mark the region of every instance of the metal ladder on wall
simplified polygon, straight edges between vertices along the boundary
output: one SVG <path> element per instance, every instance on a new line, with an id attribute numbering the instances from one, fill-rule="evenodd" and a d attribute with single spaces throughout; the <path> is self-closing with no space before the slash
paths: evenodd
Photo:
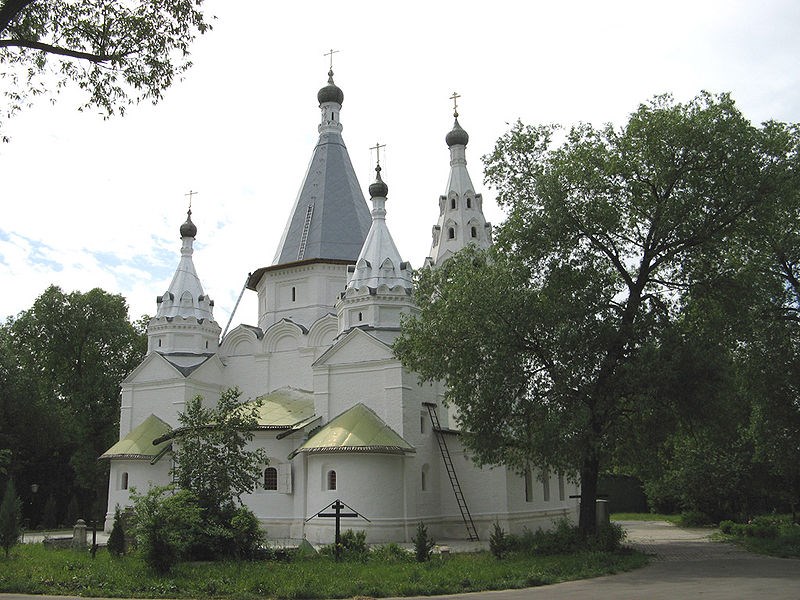
<path id="1" fill-rule="evenodd" d="M 298 253 L 297 260 L 302 260 L 303 258 L 310 228 L 310 225 L 313 213 L 314 208 L 314 204 L 310 204 L 307 208 L 307 212 L 302 232 L 301 237 Z"/>
<path id="2" fill-rule="evenodd" d="M 478 541 L 479 539 L 475 526 L 465 500 L 461 487 L 458 481 L 451 457 L 440 424 L 436 410 L 436 404 L 428 403 L 422 403 L 427 407 L 439 447 L 454 494 L 466 528 L 469 541 Z"/>

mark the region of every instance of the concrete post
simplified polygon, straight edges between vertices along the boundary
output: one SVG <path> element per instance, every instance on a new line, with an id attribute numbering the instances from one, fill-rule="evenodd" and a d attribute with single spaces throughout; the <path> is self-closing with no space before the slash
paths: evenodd
<path id="1" fill-rule="evenodd" d="M 74 527 L 73 534 L 72 546 L 76 548 L 85 548 L 87 544 L 87 527 L 85 521 L 82 519 L 78 519 L 78 520 Z"/>
<path id="2" fill-rule="evenodd" d="M 608 509 L 608 501 L 604 499 L 596 499 L 596 516 L 597 526 L 600 527 L 610 524 L 610 517 Z"/>

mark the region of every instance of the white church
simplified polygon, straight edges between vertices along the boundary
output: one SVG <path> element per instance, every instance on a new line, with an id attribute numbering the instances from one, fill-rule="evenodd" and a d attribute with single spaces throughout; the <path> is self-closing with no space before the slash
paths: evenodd
<path id="1" fill-rule="evenodd" d="M 223 391 L 238 385 L 244 399 L 262 399 L 254 445 L 265 449 L 270 460 L 263 466 L 260 487 L 241 499 L 255 513 L 270 538 L 331 542 L 335 520 L 311 517 L 338 499 L 368 518 L 343 520 L 343 528 L 364 529 L 369 542 L 409 542 L 422 521 L 436 540 L 487 539 L 495 521 L 507 531 L 547 528 L 560 517 L 576 518 L 576 486 L 558 474 L 533 471 L 520 475 L 502 467 L 475 467 L 462 446 L 453 407 L 443 406 L 443 385 L 421 382 L 394 357 L 390 344 L 399 335 L 402 315 L 414 314 L 411 266 L 400 257 L 386 222 L 387 184 L 381 180 L 380 165 L 369 189 L 372 211 L 367 205 L 342 137 L 341 111 L 344 97 L 329 71 L 328 83 L 317 93 L 321 115 L 318 141 L 272 263 L 252 271 L 246 286 L 258 295 L 257 325 L 239 325 L 220 341 L 221 329 L 213 317 L 214 303 L 204 292 L 193 262 L 193 244 L 197 234 L 190 212 L 180 228 L 180 259 L 169 288 L 157 298 L 157 311 L 147 327 L 148 347 L 146 358 L 122 383 L 119 441 L 101 457 L 111 462 L 106 529 L 111 529 L 114 507 L 130 505 L 129 491 L 171 482 L 171 433 L 188 401 L 199 394 L 212 406 Z M 438 215 L 425 268 L 435 268 L 468 244 L 491 245 L 491 225 L 484 220 L 481 194 L 476 192 L 467 170 L 465 152 L 469 134 L 456 122 L 446 137 L 451 162 L 445 193 L 438 196 Z"/>

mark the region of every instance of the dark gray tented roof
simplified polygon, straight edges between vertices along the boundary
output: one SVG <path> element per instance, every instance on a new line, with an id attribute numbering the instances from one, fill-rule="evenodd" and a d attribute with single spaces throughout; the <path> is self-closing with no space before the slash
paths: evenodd
<path id="1" fill-rule="evenodd" d="M 272 265 L 291 263 L 301 260 L 324 259 L 346 260 L 356 262 L 371 224 L 371 216 L 341 135 L 336 132 L 326 132 L 321 134 L 300 191 L 285 229 Z"/>

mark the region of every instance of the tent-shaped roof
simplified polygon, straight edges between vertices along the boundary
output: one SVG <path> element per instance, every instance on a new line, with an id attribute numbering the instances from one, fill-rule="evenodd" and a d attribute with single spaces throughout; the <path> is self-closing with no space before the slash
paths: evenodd
<path id="1" fill-rule="evenodd" d="M 169 439 L 156 445 L 152 444 L 155 439 L 162 438 L 171 431 L 171 427 L 165 422 L 152 414 L 122 439 L 105 452 L 100 458 L 113 458 L 146 459 L 153 460 L 170 446 Z"/>
<path id="2" fill-rule="evenodd" d="M 304 444 L 291 455 L 303 452 L 314 453 L 355 452 L 382 453 L 400 454 L 416 451 L 411 445 L 392 429 L 373 411 L 363 404 L 359 403 L 338 416 L 320 429 Z"/>

